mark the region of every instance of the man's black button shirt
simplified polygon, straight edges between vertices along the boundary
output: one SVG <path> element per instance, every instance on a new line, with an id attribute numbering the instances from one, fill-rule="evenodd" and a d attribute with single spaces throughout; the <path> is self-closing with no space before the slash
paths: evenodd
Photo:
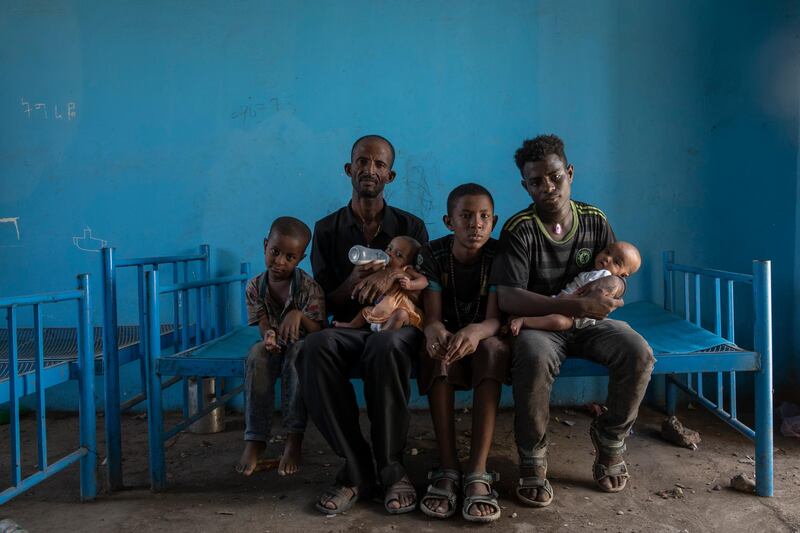
<path id="1" fill-rule="evenodd" d="M 312 267 L 315 280 L 320 284 L 326 295 L 326 308 L 329 315 L 333 315 L 335 321 L 350 321 L 362 307 L 356 300 L 338 306 L 328 301 L 327 296 L 337 289 L 351 273 L 354 267 L 348 258 L 348 250 L 355 245 L 361 245 L 383 250 L 395 236 L 411 236 L 424 245 L 428 240 L 428 234 L 424 222 L 414 215 L 403 210 L 385 204 L 379 231 L 370 243 L 366 241 L 359 218 L 355 215 L 349 204 L 316 222 L 314 229 L 311 256 Z"/>

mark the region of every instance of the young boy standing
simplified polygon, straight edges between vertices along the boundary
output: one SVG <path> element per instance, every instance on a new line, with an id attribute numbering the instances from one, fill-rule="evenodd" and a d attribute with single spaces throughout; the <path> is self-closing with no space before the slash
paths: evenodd
<path id="1" fill-rule="evenodd" d="M 497 241 L 490 237 L 497 220 L 491 194 L 482 186 L 470 183 L 456 187 L 449 195 L 444 223 L 453 234 L 433 241 L 422 248 L 418 257 L 418 269 L 430 282 L 423 294 L 425 313 L 425 353 L 421 357 L 418 383 L 421 394 L 427 393 L 437 440 L 440 468 L 430 473 L 431 484 L 421 502 L 421 510 L 431 517 L 446 518 L 456 513 L 457 490 L 463 484 L 462 516 L 468 521 L 489 522 L 499 518 L 501 510 L 491 484 L 497 480 L 497 474 L 486 472 L 486 463 L 493 436 L 502 383 L 507 380 L 510 351 L 506 342 L 496 337 L 501 324 L 496 292 L 488 283 Z M 454 389 L 474 389 L 470 455 L 463 478 L 456 450 L 454 419 Z"/>
<path id="2" fill-rule="evenodd" d="M 258 325 L 262 339 L 251 348 L 247 360 L 245 380 L 245 448 L 237 466 L 237 471 L 248 476 L 255 471 L 258 461 L 266 449 L 274 408 L 274 384 L 279 375 L 282 381 L 282 412 L 283 426 L 287 434 L 286 445 L 278 467 L 278 475 L 289 475 L 298 471 L 302 442 L 307 420 L 307 413 L 298 389 L 298 379 L 295 362 L 306 334 L 322 329 L 325 318 L 324 293 L 312 277 L 297 266 L 304 257 L 311 235 L 309 228 L 300 220 L 290 217 L 279 217 L 273 223 L 264 244 L 266 271 L 250 280 L 246 289 L 246 300 L 249 325 Z"/>

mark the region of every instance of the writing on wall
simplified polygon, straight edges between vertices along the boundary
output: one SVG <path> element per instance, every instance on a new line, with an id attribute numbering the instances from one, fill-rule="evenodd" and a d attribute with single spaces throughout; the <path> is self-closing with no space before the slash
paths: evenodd
<path id="1" fill-rule="evenodd" d="M 66 102 L 66 104 L 56 103 L 51 104 L 42 102 L 34 103 L 28 102 L 24 97 L 20 99 L 22 113 L 26 115 L 29 120 L 62 120 L 71 121 L 77 119 L 77 104 L 74 102 Z"/>
<path id="2" fill-rule="evenodd" d="M 290 104 L 284 99 L 277 97 L 264 98 L 259 100 L 254 101 L 251 95 L 245 103 L 239 105 L 230 113 L 230 118 L 241 123 L 241 126 L 259 124 L 264 121 L 267 116 L 290 108 Z"/>

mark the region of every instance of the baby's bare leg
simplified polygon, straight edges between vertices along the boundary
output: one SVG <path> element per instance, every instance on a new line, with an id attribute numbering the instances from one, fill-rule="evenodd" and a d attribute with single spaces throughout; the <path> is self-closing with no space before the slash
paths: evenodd
<path id="1" fill-rule="evenodd" d="M 530 317 L 522 317 L 515 319 L 512 322 L 511 328 L 514 335 L 518 335 L 519 329 L 535 329 L 547 331 L 563 331 L 569 329 L 573 326 L 574 320 L 570 317 L 558 314 L 550 314 L 550 315 Z M 516 320 L 520 322 L 521 327 L 514 331 Z"/>
<path id="2" fill-rule="evenodd" d="M 401 328 L 409 324 L 409 316 L 408 312 L 403 309 L 398 308 L 393 311 L 387 320 L 384 324 L 382 330 L 396 330 Z"/>
<path id="3" fill-rule="evenodd" d="M 364 328 L 368 323 L 360 311 L 350 322 L 333 321 L 334 327 L 339 328 L 359 329 Z"/>

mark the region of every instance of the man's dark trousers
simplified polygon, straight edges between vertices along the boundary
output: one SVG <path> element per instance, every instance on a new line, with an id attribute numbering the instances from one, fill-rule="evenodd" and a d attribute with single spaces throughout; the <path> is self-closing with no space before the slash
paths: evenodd
<path id="1" fill-rule="evenodd" d="M 368 415 L 370 420 L 372 449 L 380 483 L 387 488 L 401 479 L 405 473 L 403 458 L 410 418 L 408 407 L 411 371 L 424 337 L 417 328 L 404 327 L 399 330 L 375 332 L 364 330 L 330 328 L 307 336 L 297 366 L 300 377 L 301 390 L 310 416 L 335 453 L 347 461 L 336 477 L 338 484 L 369 489 L 375 482 L 375 468 L 370 447 L 362 435 L 359 425 L 359 411 L 353 387 L 349 378 L 352 369 L 358 365 L 362 373 Z"/>

